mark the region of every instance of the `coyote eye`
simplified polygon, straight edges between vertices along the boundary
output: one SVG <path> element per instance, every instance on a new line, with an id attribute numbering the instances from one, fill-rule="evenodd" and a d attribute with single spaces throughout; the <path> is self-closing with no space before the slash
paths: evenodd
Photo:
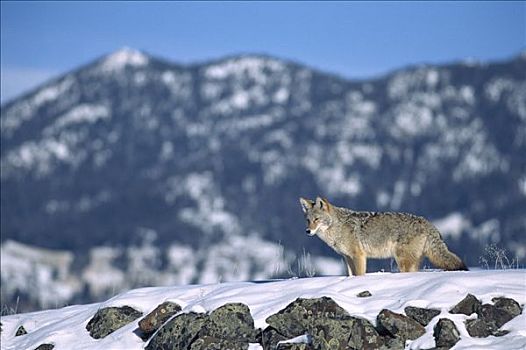
<path id="1" fill-rule="evenodd" d="M 313 222 L 318 222 L 319 220 L 319 218 L 315 218 L 314 217 Z"/>

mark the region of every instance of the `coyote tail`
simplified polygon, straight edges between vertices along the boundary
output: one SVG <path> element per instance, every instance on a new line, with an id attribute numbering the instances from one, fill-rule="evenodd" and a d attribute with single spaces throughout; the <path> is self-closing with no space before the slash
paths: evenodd
<path id="1" fill-rule="evenodd" d="M 441 236 L 440 232 L 430 223 L 430 231 L 427 240 L 425 255 L 428 257 L 432 264 L 439 268 L 449 271 L 453 271 L 458 270 L 463 271 L 467 271 L 468 269 L 462 260 L 456 255 L 449 250 L 446 245 Z"/>

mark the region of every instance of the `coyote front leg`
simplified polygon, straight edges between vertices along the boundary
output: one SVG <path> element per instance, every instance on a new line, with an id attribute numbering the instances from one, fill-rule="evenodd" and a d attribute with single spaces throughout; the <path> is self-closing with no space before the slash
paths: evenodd
<path id="1" fill-rule="evenodd" d="M 347 265 L 349 276 L 353 276 L 351 275 L 357 276 L 364 275 L 366 271 L 366 259 L 365 255 L 358 255 L 353 257 L 347 256 L 345 256 L 345 258 Z"/>

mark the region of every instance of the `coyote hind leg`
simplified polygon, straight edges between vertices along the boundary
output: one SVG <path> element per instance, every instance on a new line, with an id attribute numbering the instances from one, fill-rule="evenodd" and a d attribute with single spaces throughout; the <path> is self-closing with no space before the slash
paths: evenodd
<path id="1" fill-rule="evenodd" d="M 413 254 L 398 251 L 395 255 L 395 259 L 399 268 L 400 272 L 418 272 L 423 256 L 418 257 Z"/>

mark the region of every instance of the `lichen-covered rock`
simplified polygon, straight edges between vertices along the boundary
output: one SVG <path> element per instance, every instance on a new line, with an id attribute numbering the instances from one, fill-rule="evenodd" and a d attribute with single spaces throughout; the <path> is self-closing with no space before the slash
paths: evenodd
<path id="1" fill-rule="evenodd" d="M 384 309 L 377 315 L 377 328 L 380 334 L 386 334 L 396 338 L 414 340 L 425 334 L 425 328 L 419 323 L 413 319 L 401 314 L 396 313 L 386 309 Z"/>
<path id="2" fill-rule="evenodd" d="M 15 334 L 15 336 L 19 336 L 27 334 L 27 332 L 23 326 L 20 326 L 17 330 Z"/>
<path id="3" fill-rule="evenodd" d="M 480 319 L 470 319 L 465 321 L 466 329 L 468 333 L 471 337 L 487 337 L 494 334 L 497 330 L 495 324 L 491 322 L 486 322 L 486 320 L 478 318 Z"/>
<path id="4" fill-rule="evenodd" d="M 513 317 L 506 309 L 502 309 L 490 304 L 483 304 L 479 309 L 477 313 L 479 317 L 489 323 L 493 323 L 497 329 L 512 319 Z"/>
<path id="5" fill-rule="evenodd" d="M 367 320 L 359 318 L 354 318 L 350 332 L 350 337 L 348 341 L 348 349 L 355 350 L 375 350 L 380 349 L 385 346 L 385 339 L 377 331 L 371 323 Z"/>
<path id="6" fill-rule="evenodd" d="M 309 332 L 312 338 L 312 344 L 315 350 L 343 350 L 348 349 L 348 342 L 350 337 L 352 325 L 354 321 L 352 319 L 338 320 L 328 318 L 320 322 L 315 322 L 315 323 Z"/>
<path id="7" fill-rule="evenodd" d="M 146 348 L 147 349 L 204 349 L 208 350 L 219 349 L 230 349 L 235 350 L 248 349 L 249 342 L 257 342 L 257 333 L 254 327 L 254 322 L 249 309 L 246 305 L 239 303 L 230 303 L 222 306 L 213 311 L 209 315 L 193 313 L 180 314 L 171 319 L 163 325 L 152 337 Z"/>
<path id="8" fill-rule="evenodd" d="M 233 350 L 245 350 L 249 348 L 249 344 L 246 342 L 239 342 L 217 338 L 208 336 L 204 336 L 195 340 L 190 346 L 190 350 L 222 350 L 226 349 Z"/>
<path id="9" fill-rule="evenodd" d="M 154 350 L 188 349 L 205 323 L 207 318 L 205 314 L 192 313 L 186 313 L 176 316 L 165 324 L 153 335 L 145 349 Z"/>
<path id="10" fill-rule="evenodd" d="M 467 294 L 467 296 L 452 308 L 449 312 L 453 314 L 459 314 L 470 315 L 477 312 L 482 305 L 482 303 L 475 296 L 471 294 Z"/>
<path id="11" fill-rule="evenodd" d="M 281 350 L 313 350 L 315 349 L 312 345 L 303 343 L 280 343 L 276 348 L 272 348 L 272 349 Z"/>
<path id="12" fill-rule="evenodd" d="M 281 334 L 288 338 L 292 338 L 306 333 L 312 331 L 313 327 L 327 319 L 340 320 L 347 320 L 351 318 L 348 313 L 330 298 L 326 297 L 321 298 L 305 299 L 299 298 L 280 311 L 276 314 L 269 316 L 266 320 L 267 324 Z"/>
<path id="13" fill-rule="evenodd" d="M 504 336 L 505 335 L 509 333 L 511 331 L 507 330 L 498 330 L 496 331 L 492 334 L 492 335 L 496 337 Z"/>
<path id="14" fill-rule="evenodd" d="M 103 338 L 120 328 L 132 322 L 142 316 L 142 312 L 136 310 L 128 306 L 124 306 L 122 307 L 110 307 L 99 309 L 93 317 L 88 323 L 86 327 L 91 337 L 98 339 Z"/>
<path id="15" fill-rule="evenodd" d="M 142 319 L 139 322 L 139 329 L 141 330 L 143 339 L 147 339 L 164 323 L 171 317 L 180 311 L 181 311 L 181 307 L 177 304 L 172 302 L 164 302 L 156 307 L 155 309 Z"/>
<path id="16" fill-rule="evenodd" d="M 50 350 L 54 349 L 54 345 L 52 344 L 43 344 L 39 345 L 36 349 L 35 347 L 35 350 Z"/>
<path id="17" fill-rule="evenodd" d="M 477 310 L 478 319 L 466 320 L 465 324 L 468 334 L 473 337 L 501 336 L 507 334 L 509 331 L 499 330 L 499 328 L 512 319 L 522 313 L 522 310 L 519 304 L 515 300 L 508 298 L 498 297 L 500 298 L 493 298 L 494 305 L 488 304 L 481 305 Z"/>
<path id="18" fill-rule="evenodd" d="M 368 291 L 366 290 L 364 291 L 363 291 L 357 294 L 357 297 L 369 297 L 373 295 Z"/>
<path id="19" fill-rule="evenodd" d="M 423 308 L 417 307 L 409 306 L 404 309 L 405 314 L 419 323 L 424 327 L 428 325 L 431 320 L 435 317 L 440 314 L 440 310 Z"/>
<path id="20" fill-rule="evenodd" d="M 496 297 L 492 299 L 492 301 L 496 307 L 505 311 L 510 314 L 513 318 L 521 314 L 522 313 L 522 309 L 519 304 L 519 303 L 514 300 L 514 299 L 502 297 Z"/>
<path id="21" fill-rule="evenodd" d="M 273 328 L 269 326 L 262 331 L 260 337 L 258 341 L 262 346 L 264 350 L 272 350 L 276 349 L 277 345 L 281 341 L 287 340 L 288 338 L 281 334 L 276 330 Z"/>
<path id="22" fill-rule="evenodd" d="M 404 350 L 405 348 L 405 339 L 401 338 L 395 338 L 385 337 L 385 345 L 378 349 L 379 350 Z"/>
<path id="23" fill-rule="evenodd" d="M 433 328 L 433 333 L 437 347 L 443 349 L 448 349 L 454 346 L 460 339 L 460 334 L 453 321 L 449 319 L 445 318 L 441 318 Z"/>
<path id="24" fill-rule="evenodd" d="M 198 337 L 210 336 L 211 337 L 221 339 L 247 343 L 256 341 L 257 332 L 254 328 L 254 321 L 251 315 L 250 310 L 247 306 L 241 303 L 230 303 L 222 306 L 210 313 L 203 328 L 199 333 Z"/>

